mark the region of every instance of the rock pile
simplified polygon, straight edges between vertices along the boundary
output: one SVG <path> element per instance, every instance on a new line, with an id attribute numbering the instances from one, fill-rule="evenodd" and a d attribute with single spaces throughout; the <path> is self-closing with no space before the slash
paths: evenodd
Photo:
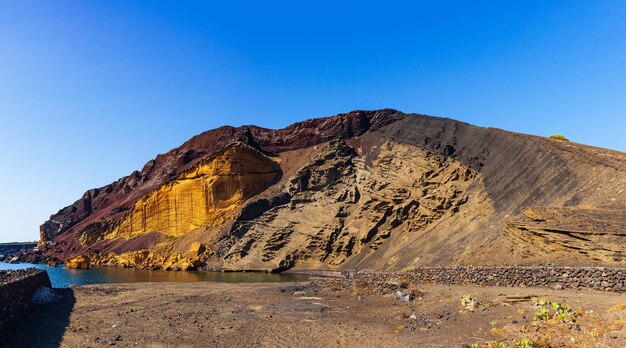
<path id="1" fill-rule="evenodd" d="M 12 317 L 19 313 L 30 301 L 36 291 L 41 287 L 51 287 L 50 280 L 46 271 L 32 268 L 21 270 L 14 270 L 0 271 L 0 329 Z"/>
<path id="2" fill-rule="evenodd" d="M 588 289 L 615 292 L 626 292 L 626 269 L 622 268 L 590 267 L 550 267 L 546 266 L 528 267 L 480 267 L 455 266 L 451 267 L 425 267 L 406 272 L 373 272 L 361 271 L 345 273 L 348 280 L 368 283 L 375 287 L 388 288 L 390 284 L 394 284 L 399 279 L 406 283 L 425 283 L 459 285 L 476 285 L 514 287 L 550 287 L 556 289 Z"/>

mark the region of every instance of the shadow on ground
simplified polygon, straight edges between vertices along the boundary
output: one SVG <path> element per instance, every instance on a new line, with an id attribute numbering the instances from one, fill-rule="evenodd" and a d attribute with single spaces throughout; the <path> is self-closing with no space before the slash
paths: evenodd
<path id="1" fill-rule="evenodd" d="M 0 330 L 0 347 L 59 347 L 69 322 L 70 315 L 76 302 L 74 294 L 72 289 L 55 289 L 55 292 L 61 296 L 61 299 L 49 304 L 39 305 L 31 304 L 19 317 L 15 318 Z"/>

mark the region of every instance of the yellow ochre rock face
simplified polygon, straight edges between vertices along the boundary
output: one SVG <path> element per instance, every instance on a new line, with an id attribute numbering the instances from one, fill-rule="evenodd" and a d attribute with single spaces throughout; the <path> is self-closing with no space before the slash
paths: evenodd
<path id="1" fill-rule="evenodd" d="M 112 252 L 103 255 L 99 255 L 90 262 L 90 265 L 94 267 L 114 267 L 127 268 L 132 267 L 156 269 L 169 270 L 194 270 L 202 264 L 200 258 L 206 253 L 210 253 L 206 249 L 196 254 L 190 252 L 186 253 L 177 253 L 168 248 L 159 250 L 143 250 L 131 251 L 118 254 Z"/>
<path id="2" fill-rule="evenodd" d="M 125 216 L 117 227 L 105 235 L 106 239 L 121 238 L 130 238 L 142 233 L 155 231 L 175 237 L 179 237 L 196 228 L 219 225 L 234 218 L 234 212 L 247 199 L 257 194 L 275 182 L 280 176 L 281 172 L 278 164 L 255 149 L 245 144 L 237 142 L 227 146 L 219 152 L 207 158 L 180 175 L 177 179 L 163 185 L 134 204 L 130 212 Z"/>
<path id="3" fill-rule="evenodd" d="M 64 264 L 66 268 L 71 269 L 88 269 L 90 266 L 90 260 L 87 256 L 83 256 L 81 255 L 68 260 Z"/>
<path id="4" fill-rule="evenodd" d="M 199 255 L 206 250 L 205 246 L 202 244 L 198 242 L 193 242 L 190 247 L 188 254 L 195 256 L 197 256 Z"/>

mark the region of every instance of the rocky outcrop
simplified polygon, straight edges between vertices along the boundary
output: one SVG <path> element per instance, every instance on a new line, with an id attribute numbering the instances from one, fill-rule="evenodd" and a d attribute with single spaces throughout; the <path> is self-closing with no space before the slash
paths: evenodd
<path id="1" fill-rule="evenodd" d="M 520 256 L 528 258 L 550 254 L 554 260 L 565 259 L 578 259 L 588 257 L 599 263 L 619 262 L 626 257 L 624 247 L 626 240 L 626 212 L 623 208 L 583 206 L 566 206 L 545 208 L 528 209 L 510 222 L 508 224 L 504 231 L 507 236 L 522 245 L 532 245 L 534 248 L 517 248 L 513 251 Z"/>
<path id="2" fill-rule="evenodd" d="M 626 204 L 626 154 L 552 139 L 477 127 L 449 119 L 410 114 L 387 109 L 374 111 L 360 111 L 301 122 L 276 131 L 253 126 L 223 127 L 200 134 L 173 150 L 148 162 L 143 169 L 102 188 L 90 190 L 71 206 L 62 209 L 42 225 L 38 258 L 65 261 L 84 256 L 90 266 L 142 267 L 172 269 L 283 270 L 293 268 L 366 268 L 395 271 L 408 266 L 441 265 L 543 264 L 552 259 L 563 265 L 625 265 L 620 247 L 626 228 L 623 223 Z"/>
<path id="3" fill-rule="evenodd" d="M 35 292 L 41 287 L 51 287 L 50 280 L 46 271 L 32 268 L 21 270 L 0 271 L 0 329 L 13 317 L 19 315 L 25 306 L 29 304 Z"/>
<path id="4" fill-rule="evenodd" d="M 88 269 L 91 265 L 91 261 L 89 257 L 81 255 L 72 258 L 65 261 L 64 266 L 68 269 Z"/>
<path id="5" fill-rule="evenodd" d="M 479 206 L 478 197 L 468 192 L 468 188 L 479 179 L 476 172 L 451 159 L 424 149 L 389 141 L 360 155 L 343 141 L 339 139 L 319 148 L 311 164 L 302 168 L 287 183 L 282 194 L 291 197 L 289 202 L 268 210 L 258 218 L 236 223 L 227 237 L 233 245 L 228 247 L 223 256 L 225 267 L 237 269 L 279 269 L 290 268 L 298 264 L 304 267 L 314 267 L 324 264 L 334 267 L 344 264 L 349 258 L 365 259 L 370 252 L 379 249 L 392 234 L 399 238 L 422 233 L 435 223 L 453 217 L 471 199 Z M 394 260 L 384 260 L 389 266 Z"/>

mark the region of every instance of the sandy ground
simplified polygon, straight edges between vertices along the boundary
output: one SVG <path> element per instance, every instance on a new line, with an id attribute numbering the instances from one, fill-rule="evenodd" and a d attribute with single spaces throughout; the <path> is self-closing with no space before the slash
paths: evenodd
<path id="1" fill-rule="evenodd" d="M 626 302 L 626 295 L 585 291 L 556 290 L 532 288 L 500 288 L 424 285 L 415 300 L 408 303 L 394 299 L 390 293 L 371 293 L 365 290 L 345 289 L 308 283 L 273 283 L 251 284 L 199 283 L 145 283 L 94 285 L 56 291 L 62 294 L 62 300 L 44 305 L 34 305 L 2 333 L 2 347 L 98 347 L 102 346 L 175 347 L 330 347 L 455 347 L 494 339 L 493 328 L 505 325 L 532 326 L 531 302 L 506 303 L 522 295 L 545 296 L 594 313 L 606 313 L 609 308 Z M 593 346 L 626 347 L 624 329 L 607 333 L 601 333 Z M 462 310 L 459 297 L 469 293 L 481 300 L 481 308 L 473 312 Z"/>

